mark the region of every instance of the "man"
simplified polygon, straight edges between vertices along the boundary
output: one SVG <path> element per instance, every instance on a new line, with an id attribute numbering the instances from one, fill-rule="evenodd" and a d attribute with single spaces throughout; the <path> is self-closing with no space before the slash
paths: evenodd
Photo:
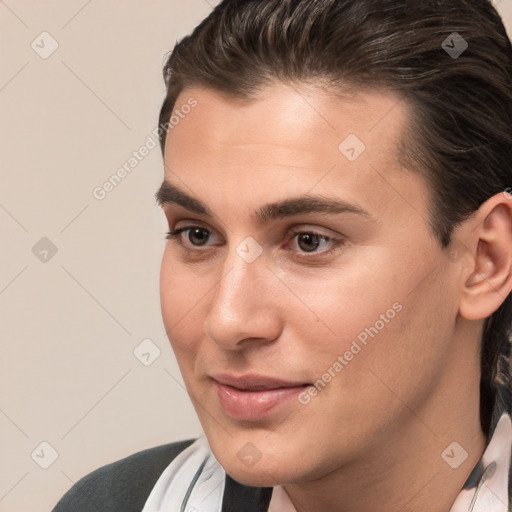
<path id="1" fill-rule="evenodd" d="M 512 225 L 512 47 L 495 8 L 487 0 L 317 0 L 226 0 L 174 49 L 165 66 L 167 93 L 159 121 L 166 176 L 156 196 L 166 215 L 170 229 L 161 269 L 162 318 L 206 437 L 147 450 L 86 475 L 57 505 L 54 511 L 343 512 L 494 512 L 510 510 L 512 440 L 510 364 Z"/>

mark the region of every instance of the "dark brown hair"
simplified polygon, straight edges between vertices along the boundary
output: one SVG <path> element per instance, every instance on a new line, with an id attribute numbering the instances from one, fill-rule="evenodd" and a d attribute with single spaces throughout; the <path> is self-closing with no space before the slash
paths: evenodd
<path id="1" fill-rule="evenodd" d="M 334 91 L 350 86 L 362 89 L 385 89 L 393 91 L 411 107 L 412 117 L 403 139 L 402 162 L 425 176 L 431 192 L 430 224 L 443 249 L 450 245 L 454 227 L 467 218 L 491 196 L 512 186 L 512 47 L 500 17 L 489 0 L 223 0 L 193 32 L 178 43 L 165 63 L 164 72 L 167 94 L 160 113 L 160 140 L 163 153 L 167 131 L 163 128 L 170 118 L 180 92 L 195 85 L 226 93 L 234 98 L 249 99 L 261 88 L 276 82 L 317 84 Z M 510 294 L 500 307 L 486 322 L 482 348 L 481 412 L 483 430 L 488 432 L 492 405 L 491 396 L 499 354 L 509 355 L 509 332 L 512 321 L 512 303 Z M 449 49 L 464 49 L 466 42 L 468 47 L 459 56 Z"/>

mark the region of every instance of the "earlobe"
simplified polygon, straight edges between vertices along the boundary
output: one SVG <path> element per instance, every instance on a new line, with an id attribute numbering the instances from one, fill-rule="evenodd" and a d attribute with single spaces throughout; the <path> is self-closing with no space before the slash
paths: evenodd
<path id="1" fill-rule="evenodd" d="M 476 247 L 472 255 L 473 268 L 465 279 L 459 311 L 460 315 L 469 320 L 477 320 L 486 318 L 495 312 L 511 291 L 512 287 L 512 200 L 508 199 L 505 194 L 500 193 L 492 197 L 480 207 L 474 218 L 474 226 L 467 236 L 473 243 L 468 242 L 468 246 Z"/>

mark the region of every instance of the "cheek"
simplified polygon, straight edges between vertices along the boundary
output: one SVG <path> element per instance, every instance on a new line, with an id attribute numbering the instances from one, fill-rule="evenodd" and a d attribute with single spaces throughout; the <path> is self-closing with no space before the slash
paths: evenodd
<path id="1" fill-rule="evenodd" d="M 193 358 L 198 349 L 199 339 L 204 322 L 204 309 L 208 291 L 211 287 L 204 277 L 196 276 L 193 272 L 176 264 L 176 260 L 168 255 L 169 249 L 165 250 L 162 262 L 160 274 L 160 299 L 162 316 L 167 335 L 180 365 L 184 360 Z"/>
<path id="2" fill-rule="evenodd" d="M 409 409 L 404 404 L 414 411 L 420 411 L 434 393 L 436 383 L 442 379 L 449 365 L 456 311 L 448 291 L 444 290 L 442 279 L 434 278 L 412 291 L 409 286 L 399 285 L 391 296 L 397 299 L 394 304 L 396 311 L 383 310 L 384 316 L 380 322 L 371 319 L 362 332 L 365 343 L 359 343 L 362 349 L 344 369 L 343 379 L 338 388 L 339 396 L 348 400 L 357 397 L 352 404 L 359 417 L 365 419 L 368 430 L 377 417 L 382 424 L 398 424 L 407 418 Z"/>
<path id="3" fill-rule="evenodd" d="M 391 271 L 377 277 L 373 267 L 353 264 L 347 259 L 346 264 L 340 267 L 321 272 L 312 272 L 286 276 L 282 279 L 292 292 L 283 295 L 287 297 L 288 307 L 284 309 L 286 315 L 285 324 L 296 331 L 294 336 L 304 344 L 303 349 L 307 352 L 312 351 L 316 357 L 324 354 L 331 359 L 349 350 L 353 341 L 358 341 L 364 348 L 364 343 L 377 336 L 381 337 L 400 314 L 402 307 L 400 302 L 401 294 Z M 385 262 L 374 264 L 380 268 L 386 268 Z M 378 251 L 374 250 L 374 261 L 379 259 Z"/>
<path id="4" fill-rule="evenodd" d="M 430 391 L 433 383 L 440 379 L 450 359 L 450 354 L 453 349 L 453 339 L 457 314 L 457 298 L 446 285 L 446 279 L 434 273 L 419 286 L 404 296 L 401 316 L 390 331 L 390 337 L 371 363 L 375 373 L 383 377 L 396 392 L 411 398 L 416 393 L 417 397 Z"/>
<path id="5" fill-rule="evenodd" d="M 318 383 L 319 392 L 324 398 L 317 403 L 342 402 L 367 415 L 378 409 L 383 410 L 397 402 L 395 393 L 404 399 L 415 400 L 428 391 L 433 378 L 439 375 L 447 358 L 456 315 L 455 301 L 444 283 L 446 279 L 435 273 L 429 276 L 428 262 L 423 262 L 424 268 L 409 268 L 408 273 L 401 270 L 401 266 L 391 259 L 382 257 L 376 267 L 385 270 L 378 276 L 371 267 L 353 266 L 351 271 L 318 280 L 302 278 L 290 283 L 290 287 L 301 300 L 288 310 L 286 324 L 295 331 L 292 337 L 299 343 L 304 363 L 309 365 L 311 378 Z"/>

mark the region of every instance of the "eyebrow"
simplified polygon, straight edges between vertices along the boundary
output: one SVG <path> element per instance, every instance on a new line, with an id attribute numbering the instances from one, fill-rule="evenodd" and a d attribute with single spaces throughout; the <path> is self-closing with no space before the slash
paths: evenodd
<path id="1" fill-rule="evenodd" d="M 345 214 L 347 213 L 360 215 L 372 219 L 372 215 L 367 211 L 357 205 L 341 199 L 331 199 L 316 195 L 306 195 L 286 199 L 282 201 L 265 204 L 256 211 L 254 215 L 256 219 L 261 222 L 266 222 L 270 220 L 275 220 L 292 216 L 307 213 Z M 170 204 L 176 204 L 193 213 L 209 217 L 214 216 L 204 203 L 168 181 L 164 180 L 160 187 L 155 194 L 155 198 L 159 206 L 163 207 Z"/>

